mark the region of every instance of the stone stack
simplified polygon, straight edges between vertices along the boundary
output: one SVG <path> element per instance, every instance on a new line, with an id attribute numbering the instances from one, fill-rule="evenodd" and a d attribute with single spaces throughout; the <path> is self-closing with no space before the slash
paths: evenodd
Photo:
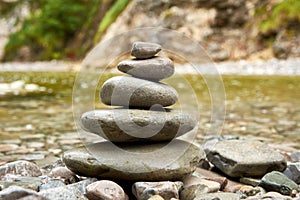
<path id="1" fill-rule="evenodd" d="M 119 70 L 127 74 L 126 76 L 118 76 L 111 78 L 104 83 L 100 92 L 100 98 L 104 104 L 118 107 L 110 109 L 89 111 L 83 114 L 81 120 L 83 128 L 87 131 L 98 135 L 109 141 L 93 144 L 87 147 L 92 154 L 88 152 L 85 148 L 77 149 L 66 152 L 63 157 L 66 166 L 74 172 L 81 175 L 112 179 L 135 180 L 151 181 L 156 180 L 180 180 L 185 176 L 193 172 L 200 160 L 204 158 L 204 153 L 199 148 L 192 144 L 175 138 L 185 134 L 192 130 L 196 125 L 196 121 L 191 118 L 188 114 L 181 111 L 174 110 L 166 107 L 174 105 L 178 99 L 178 94 L 176 90 L 170 86 L 159 81 L 174 75 L 174 65 L 170 58 L 155 56 L 161 49 L 160 45 L 152 43 L 139 42 L 135 42 L 132 47 L 131 54 L 135 59 L 121 61 L 118 65 Z"/>

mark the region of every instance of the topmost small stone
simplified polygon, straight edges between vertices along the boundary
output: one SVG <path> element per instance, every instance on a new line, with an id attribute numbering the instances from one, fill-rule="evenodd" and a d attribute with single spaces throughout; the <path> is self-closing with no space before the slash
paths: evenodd
<path id="1" fill-rule="evenodd" d="M 132 46 L 131 53 L 131 55 L 137 58 L 138 59 L 145 59 L 150 58 L 154 56 L 161 50 L 161 46 L 159 44 L 146 42 L 134 42 Z"/>

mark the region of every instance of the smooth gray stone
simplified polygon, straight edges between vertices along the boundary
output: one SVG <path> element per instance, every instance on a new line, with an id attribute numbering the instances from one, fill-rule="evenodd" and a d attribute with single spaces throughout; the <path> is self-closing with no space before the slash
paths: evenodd
<path id="1" fill-rule="evenodd" d="M 100 97 L 102 102 L 107 105 L 125 106 L 140 107 L 146 107 L 148 108 L 154 105 L 160 105 L 163 107 L 170 106 L 176 103 L 178 99 L 178 94 L 176 90 L 170 86 L 162 83 L 145 80 L 133 77 L 123 76 L 116 76 L 106 81 L 102 86 L 100 93 Z"/>
<path id="2" fill-rule="evenodd" d="M 259 184 L 259 186 L 260 186 L 269 191 L 273 191 L 278 192 L 284 195 L 290 195 L 292 194 L 292 190 L 296 190 L 299 192 L 300 192 L 300 188 L 298 186 L 295 182 L 291 180 L 282 173 L 277 171 L 272 171 L 264 176 Z"/>
<path id="3" fill-rule="evenodd" d="M 147 42 L 134 42 L 132 46 L 131 53 L 132 56 L 134 56 L 139 59 L 143 59 L 150 58 L 157 54 L 160 50 L 161 52 L 161 46 L 159 44 Z"/>
<path id="4" fill-rule="evenodd" d="M 194 145 L 180 140 L 174 140 L 169 143 L 139 144 L 121 144 L 117 147 L 109 142 L 102 142 L 90 145 L 85 148 L 79 148 L 68 151 L 63 154 L 63 160 L 67 167 L 75 173 L 79 175 L 90 177 L 98 177 L 102 179 L 115 180 L 153 181 L 174 180 L 180 180 L 187 175 L 191 174 L 195 170 L 197 165 L 201 159 L 204 159 L 204 152 Z"/>
<path id="5" fill-rule="evenodd" d="M 244 177 L 262 176 L 267 173 L 274 170 L 282 171 L 286 168 L 287 164 L 284 156 L 277 152 L 273 150 L 267 145 L 263 143 L 257 141 L 235 140 L 224 140 L 226 141 L 221 141 L 212 146 L 204 148 L 207 155 L 207 159 L 219 169 L 226 174 L 232 177 Z"/>
<path id="6" fill-rule="evenodd" d="M 111 109 L 109 110 L 100 110 L 90 111 L 82 115 L 81 120 L 84 129 L 89 132 L 95 133 L 108 140 L 114 142 L 156 141 L 168 141 L 185 134 L 190 131 L 196 126 L 196 122 L 191 116 L 186 113 L 174 110 L 169 110 L 165 112 L 158 111 L 131 109 Z"/>
<path id="7" fill-rule="evenodd" d="M 157 80 L 161 80 L 169 77 L 173 75 L 174 73 L 174 66 L 173 61 L 168 58 L 164 57 L 155 57 L 150 59 L 144 60 L 125 60 L 120 62 L 117 67 L 122 72 L 132 75 L 132 76 L 144 79 Z"/>

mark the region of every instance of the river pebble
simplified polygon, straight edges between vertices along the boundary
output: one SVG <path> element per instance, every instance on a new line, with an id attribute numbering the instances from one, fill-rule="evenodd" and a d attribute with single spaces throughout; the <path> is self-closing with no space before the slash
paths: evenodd
<path id="1" fill-rule="evenodd" d="M 128 198 L 124 191 L 119 185 L 112 181 L 106 180 L 100 180 L 102 181 L 97 181 L 91 184 L 86 187 L 86 196 L 87 196 L 89 200 L 107 199 L 118 200 L 127 200 Z"/>
<path id="2" fill-rule="evenodd" d="M 297 190 L 300 191 L 300 189 L 298 185 L 293 181 L 291 180 L 282 173 L 277 171 L 273 171 L 273 172 L 268 173 L 265 175 L 264 176 L 259 184 L 259 185 L 268 191 L 273 191 L 278 192 L 284 195 L 291 195 L 293 190 Z"/>
<path id="3" fill-rule="evenodd" d="M 24 176 L 29 176 L 36 177 L 42 175 L 42 173 L 39 168 L 38 166 L 33 163 L 26 161 L 16 161 L 14 162 L 8 163 L 4 165 L 0 166 L 0 177 L 4 177 L 6 175 L 10 174 Z"/>
<path id="4" fill-rule="evenodd" d="M 131 55 L 139 59 L 145 59 L 150 58 L 157 54 L 161 49 L 162 48 L 161 45 L 155 43 L 145 42 L 134 42 L 132 46 L 131 53 Z"/>
<path id="5" fill-rule="evenodd" d="M 147 200 L 153 196 L 155 195 L 159 195 L 160 196 L 164 199 L 169 199 L 174 198 L 178 199 L 179 197 L 179 192 L 183 186 L 183 182 L 176 182 L 165 181 L 161 182 L 135 182 L 132 188 L 133 193 L 138 200 Z"/>

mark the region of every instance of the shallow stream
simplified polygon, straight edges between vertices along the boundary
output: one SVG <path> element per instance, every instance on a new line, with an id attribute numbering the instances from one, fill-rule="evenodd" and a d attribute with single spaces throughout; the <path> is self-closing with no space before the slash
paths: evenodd
<path id="1" fill-rule="evenodd" d="M 40 90 L 32 92 L 13 93 L 0 94 L 0 144 L 2 144 L 2 152 L 0 147 L 0 157 L 2 162 L 19 158 L 10 155 L 37 154 L 38 150 L 45 157 L 50 152 L 56 156 L 65 150 L 81 144 L 76 135 L 76 128 L 73 117 L 72 102 L 72 95 L 73 85 L 76 77 L 76 73 L 56 72 L 1 72 L 0 77 L 0 83 L 10 83 L 19 80 L 23 80 L 27 83 L 39 85 Z M 229 135 L 233 137 L 238 137 L 242 136 L 253 137 L 275 145 L 280 145 L 283 149 L 292 151 L 295 149 L 300 149 L 300 76 L 233 76 L 227 75 L 222 77 L 225 88 L 226 96 L 226 113 L 225 122 L 222 131 L 222 135 Z M 200 141 L 208 137 L 203 134 L 206 128 L 210 126 L 210 117 L 211 99 L 205 83 L 200 75 L 183 75 L 184 79 L 188 81 L 197 97 L 200 112 L 198 140 Z M 190 97 L 186 93 L 187 90 L 177 77 L 166 81 L 179 90 L 180 102 L 187 102 L 187 106 L 194 106 L 191 102 L 189 105 Z M 38 141 L 30 146 L 24 143 L 25 139 L 32 141 L 29 135 L 38 135 Z M 96 101 L 95 108 L 104 108 L 103 104 L 99 103 L 98 92 L 95 93 Z M 98 85 L 98 90 L 104 80 L 112 76 L 112 74 L 105 74 Z M 10 144 L 8 143 L 17 144 L 11 149 L 3 149 L 3 144 Z M 38 158 L 33 156 L 33 160 L 38 160 Z M 26 149 L 31 148 L 31 151 L 26 151 Z"/>

